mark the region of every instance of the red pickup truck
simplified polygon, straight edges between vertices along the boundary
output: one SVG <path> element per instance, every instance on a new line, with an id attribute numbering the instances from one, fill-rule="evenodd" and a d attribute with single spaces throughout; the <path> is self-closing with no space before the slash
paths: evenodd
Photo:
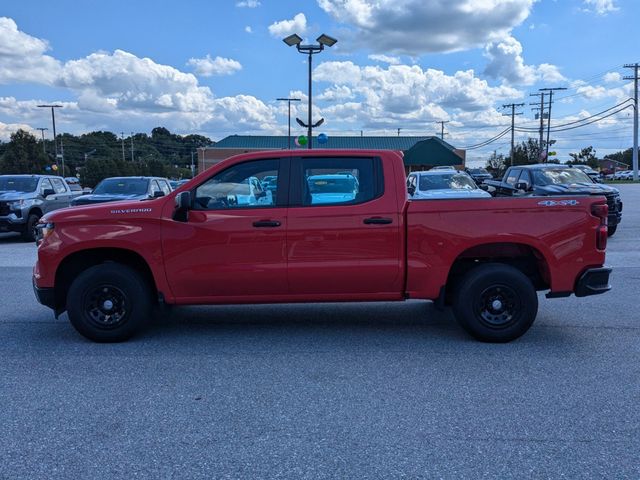
<path id="1" fill-rule="evenodd" d="M 124 341 L 135 333 L 153 316 L 153 304 L 231 304 L 254 303 L 432 300 L 442 306 L 451 305 L 462 328 L 481 341 L 510 342 L 527 331 L 537 315 L 538 291 L 548 291 L 547 297 L 583 296 L 608 292 L 610 269 L 604 266 L 607 237 L 607 205 L 604 197 L 542 197 L 434 200 L 408 200 L 402 155 L 389 151 L 334 150 L 252 152 L 234 157 L 214 166 L 165 197 L 145 201 L 123 202 L 63 209 L 43 216 L 39 225 L 38 258 L 32 277 L 37 300 L 55 310 L 56 316 L 66 310 L 73 326 L 84 336 L 98 342 Z"/>

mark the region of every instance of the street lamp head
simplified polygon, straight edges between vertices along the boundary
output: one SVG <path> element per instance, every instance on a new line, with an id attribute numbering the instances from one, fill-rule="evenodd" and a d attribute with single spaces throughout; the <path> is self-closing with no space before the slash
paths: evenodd
<path id="1" fill-rule="evenodd" d="M 336 42 L 337 44 L 337 39 L 334 38 L 327 35 L 323 33 L 316 40 L 322 45 L 324 45 L 328 47 L 332 47 Z"/>
<path id="2" fill-rule="evenodd" d="M 289 46 L 296 46 L 300 44 L 301 43 L 303 39 L 298 35 L 294 33 L 283 39 L 284 42 Z"/>

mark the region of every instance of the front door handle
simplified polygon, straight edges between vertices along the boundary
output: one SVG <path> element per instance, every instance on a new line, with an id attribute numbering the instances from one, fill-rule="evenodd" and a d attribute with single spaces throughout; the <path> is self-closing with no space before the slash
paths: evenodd
<path id="1" fill-rule="evenodd" d="M 253 222 L 253 226 L 257 228 L 272 228 L 281 226 L 281 222 L 277 221 L 267 220 L 260 220 L 262 221 L 257 221 Z"/>
<path id="2" fill-rule="evenodd" d="M 364 225 L 365 224 L 390 224 L 394 221 L 391 218 L 373 217 L 369 218 L 367 218 L 363 220 Z"/>

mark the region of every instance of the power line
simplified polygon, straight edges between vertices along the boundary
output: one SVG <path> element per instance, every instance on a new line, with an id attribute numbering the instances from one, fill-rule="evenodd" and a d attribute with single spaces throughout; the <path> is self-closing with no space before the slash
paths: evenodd
<path id="1" fill-rule="evenodd" d="M 441 139 L 444 140 L 444 136 L 445 134 L 444 129 L 444 125 L 447 123 L 449 123 L 449 121 L 437 121 L 434 123 L 439 123 L 441 126 Z"/>

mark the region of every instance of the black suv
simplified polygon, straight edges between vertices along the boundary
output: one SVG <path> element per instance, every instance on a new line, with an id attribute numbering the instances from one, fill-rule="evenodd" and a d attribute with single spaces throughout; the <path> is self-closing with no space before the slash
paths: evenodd
<path id="1" fill-rule="evenodd" d="M 581 169 L 561 164 L 536 164 L 530 165 L 515 166 L 508 168 L 501 181 L 484 181 L 492 189 L 496 189 L 492 193 L 496 196 L 508 196 L 531 195 L 548 196 L 571 195 L 601 195 L 606 197 L 609 211 L 608 220 L 608 233 L 611 237 L 616 231 L 621 220 L 623 204 L 618 189 L 604 184 L 596 183 L 585 173 Z"/>

